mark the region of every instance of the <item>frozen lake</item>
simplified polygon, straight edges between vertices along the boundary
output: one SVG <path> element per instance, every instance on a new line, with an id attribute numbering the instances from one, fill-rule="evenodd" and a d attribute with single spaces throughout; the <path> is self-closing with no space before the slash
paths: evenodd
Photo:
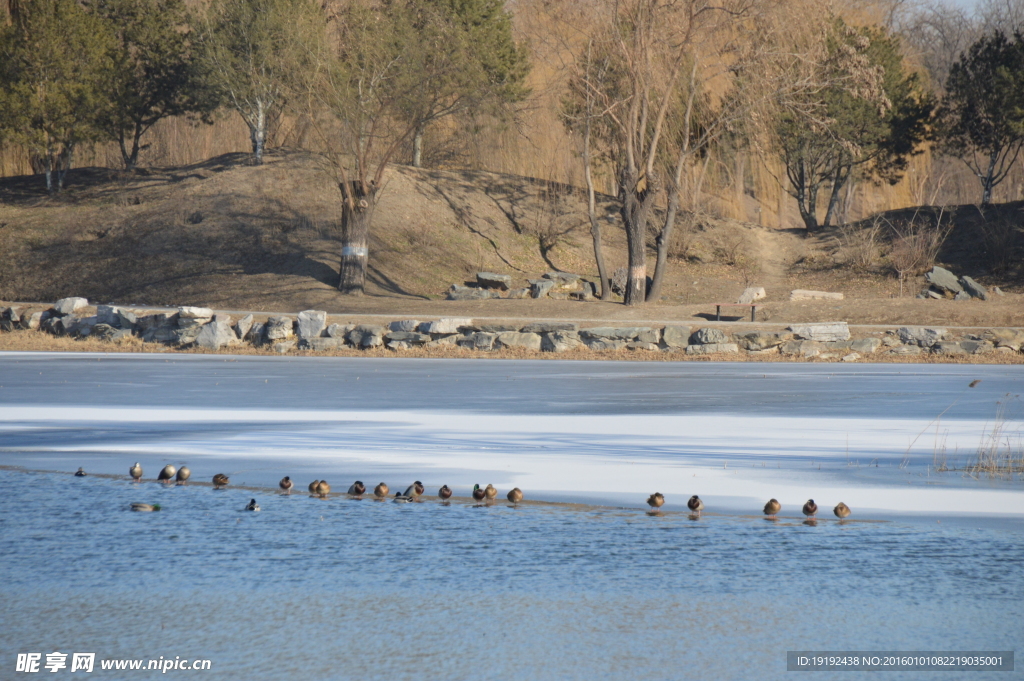
<path id="1" fill-rule="evenodd" d="M 95 651 L 98 659 L 178 657 L 212 659 L 207 678 L 472 678 L 496 674 L 526 678 L 786 678 L 787 650 L 1011 651 L 1024 637 L 1024 483 L 936 472 L 937 461 L 963 467 L 999 423 L 1004 437 L 1019 443 L 1022 372 L 1018 367 L 433 360 L 131 355 L 57 355 L 0 353 L 0 464 L 0 493 L 0 678 L 14 677 L 16 652 Z M 287 474 L 302 488 L 318 477 L 342 492 L 354 478 L 398 488 L 422 479 L 431 495 L 444 483 L 464 498 L 474 483 L 522 487 L 528 499 L 587 503 L 476 507 L 468 502 L 403 504 L 276 494 L 276 482 Z M 151 481 L 164 463 L 188 464 L 198 482 L 225 471 L 233 482 L 226 491 L 119 479 L 137 459 Z M 699 521 L 679 512 L 691 494 L 700 494 L 709 512 Z M 654 490 L 667 495 L 666 514 L 648 516 L 643 501 Z M 818 524 L 805 524 L 798 507 L 812 496 L 823 510 Z M 758 517 L 769 496 L 784 504 L 778 522 Z M 849 522 L 837 523 L 829 509 L 841 499 L 855 510 Z M 971 679 L 1023 678 L 1019 672 L 971 672 Z M 160 503 L 159 513 L 131 513 L 130 502 Z M 890 672 L 886 679 L 925 678 L 918 672 Z M 852 679 L 868 675 L 845 672 L 814 677 Z M 963 672 L 931 673 L 926 678 L 962 678 Z M 240 510 L 255 495 L 261 513 Z M 134 672 L 130 678 L 156 678 L 164 674 Z M 78 465 L 94 475 L 73 478 Z M 98 670 L 99 678 L 129 678 Z"/>

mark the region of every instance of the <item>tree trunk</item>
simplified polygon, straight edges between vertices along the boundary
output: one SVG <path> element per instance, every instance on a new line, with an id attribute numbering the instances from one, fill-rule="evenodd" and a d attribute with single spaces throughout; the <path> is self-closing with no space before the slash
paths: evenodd
<path id="1" fill-rule="evenodd" d="M 670 241 L 674 228 L 679 206 L 679 188 L 670 184 L 669 191 L 669 201 L 664 224 L 656 239 L 657 249 L 657 257 L 654 274 L 648 297 L 655 300 L 659 298 L 665 272 L 667 268 L 667 258 Z"/>
<path id="2" fill-rule="evenodd" d="M 132 147 L 130 152 L 128 152 L 124 132 L 119 130 L 118 140 L 123 162 L 125 166 L 125 170 L 130 172 L 136 168 L 139 154 L 141 148 L 140 144 L 140 140 L 143 133 L 139 125 L 135 123 L 132 139 Z"/>
<path id="3" fill-rule="evenodd" d="M 603 253 L 603 249 L 600 220 L 596 214 L 596 202 L 591 163 L 590 139 L 591 133 L 591 124 L 589 116 L 585 124 L 584 140 L 584 150 L 583 157 L 585 172 L 585 177 L 588 195 L 588 214 L 591 225 L 591 232 L 595 259 L 601 285 L 600 298 L 604 301 L 611 299 L 612 292 Z"/>
<path id="4" fill-rule="evenodd" d="M 995 184 L 993 180 L 998 157 L 998 153 L 992 153 L 990 156 L 990 161 L 986 175 L 982 178 L 983 190 L 982 205 L 988 205 L 991 201 L 993 188 Z"/>
<path id="5" fill-rule="evenodd" d="M 257 105 L 256 113 L 249 125 L 254 165 L 262 165 L 266 138 L 266 109 L 261 101 Z"/>
<path id="6" fill-rule="evenodd" d="M 376 187 L 365 193 L 361 191 L 361 183 L 349 182 L 352 201 L 350 201 L 343 186 L 340 186 L 343 195 L 342 230 L 342 241 L 339 290 L 345 295 L 363 295 L 365 276 L 368 260 L 368 236 L 375 207 L 375 199 Z"/>
<path id="7" fill-rule="evenodd" d="M 416 129 L 413 140 L 413 152 L 412 163 L 413 167 L 419 168 L 422 167 L 422 148 L 424 132 L 424 128 L 421 126 Z"/>
<path id="8" fill-rule="evenodd" d="M 839 202 L 840 193 L 847 181 L 850 175 L 850 168 L 842 163 L 838 163 L 835 175 L 833 179 L 831 193 L 827 210 L 823 223 L 823 227 L 829 227 L 836 208 Z M 846 171 L 844 175 L 844 167 Z"/>
<path id="9" fill-rule="evenodd" d="M 621 212 L 626 230 L 628 253 L 628 276 L 623 303 L 630 306 L 643 304 L 646 299 L 646 234 L 648 217 L 656 195 L 653 185 L 655 178 L 647 177 L 648 185 L 642 190 L 638 189 L 639 179 L 636 170 L 623 170 L 622 194 L 624 198 Z"/>
<path id="10" fill-rule="evenodd" d="M 68 144 L 62 153 L 58 158 L 57 183 L 57 192 L 63 191 L 65 178 L 72 166 L 72 161 L 74 144 Z"/>

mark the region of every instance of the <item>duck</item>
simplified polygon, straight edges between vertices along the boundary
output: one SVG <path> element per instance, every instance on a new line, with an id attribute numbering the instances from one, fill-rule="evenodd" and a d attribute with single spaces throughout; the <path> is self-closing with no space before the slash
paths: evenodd
<path id="1" fill-rule="evenodd" d="M 223 473 L 219 473 L 214 475 L 212 481 L 215 489 L 221 489 L 229 484 L 229 477 Z"/>
<path id="2" fill-rule="evenodd" d="M 142 478 L 143 474 L 143 470 L 140 464 L 137 461 L 131 468 L 130 466 L 129 472 L 134 481 L 138 481 Z"/>
<path id="3" fill-rule="evenodd" d="M 325 480 L 321 480 L 317 486 L 316 492 L 321 498 L 325 498 L 330 492 L 330 487 L 329 483 Z"/>
<path id="4" fill-rule="evenodd" d="M 834 515 L 840 519 L 844 519 L 851 515 L 852 511 L 845 503 L 841 502 L 834 508 Z"/>
<path id="5" fill-rule="evenodd" d="M 475 484 L 472 493 L 474 500 L 478 501 L 483 501 L 486 495 L 485 490 L 480 488 L 479 484 Z"/>
<path id="6" fill-rule="evenodd" d="M 176 468 L 172 465 L 168 464 L 162 469 L 158 475 L 158 481 L 165 482 L 170 482 L 175 476 L 176 472 Z"/>
<path id="7" fill-rule="evenodd" d="M 663 494 L 657 492 L 651 495 L 650 495 L 646 502 L 652 509 L 656 510 L 660 508 L 664 503 L 665 499 Z"/>
<path id="8" fill-rule="evenodd" d="M 292 481 L 289 476 L 285 476 L 279 483 L 279 488 L 289 495 L 294 485 Z"/>
<path id="9" fill-rule="evenodd" d="M 84 477 L 87 475 L 82 467 L 79 467 L 77 471 L 74 474 L 75 477 Z"/>
<path id="10" fill-rule="evenodd" d="M 366 490 L 364 483 L 361 481 L 357 480 L 348 488 L 347 494 L 355 496 L 360 496 L 364 494 Z"/>
<path id="11" fill-rule="evenodd" d="M 486 497 L 488 501 L 492 501 L 496 498 L 498 493 L 497 489 L 492 486 L 494 485 L 488 484 L 484 491 Z"/>
<path id="12" fill-rule="evenodd" d="M 191 473 L 190 469 L 186 466 L 182 465 L 178 470 L 176 474 L 176 484 L 180 485 L 184 485 L 190 477 Z"/>
<path id="13" fill-rule="evenodd" d="M 396 491 L 394 498 L 394 502 L 399 503 L 406 503 L 415 501 L 415 497 L 405 494 Z"/>
<path id="14" fill-rule="evenodd" d="M 507 495 L 507 499 L 515 506 L 523 500 L 523 494 L 521 490 L 517 487 L 509 491 Z"/>
<path id="15" fill-rule="evenodd" d="M 403 496 L 407 496 L 411 497 L 416 498 L 420 496 L 424 493 L 425 489 L 423 483 L 419 481 L 415 481 L 412 485 L 407 488 L 403 494 Z"/>
<path id="16" fill-rule="evenodd" d="M 159 504 L 151 505 L 151 504 L 135 502 L 136 503 L 132 503 L 130 507 L 132 511 L 141 512 L 148 512 L 159 511 L 161 508 Z"/>
<path id="17" fill-rule="evenodd" d="M 246 506 L 244 510 L 249 511 L 253 511 L 257 512 L 261 510 L 259 505 L 253 497 Z"/>
<path id="18" fill-rule="evenodd" d="M 382 500 L 388 496 L 389 491 L 389 487 L 384 482 L 380 482 L 374 489 L 374 495 L 378 500 Z"/>
<path id="19" fill-rule="evenodd" d="M 696 495 L 694 495 L 687 501 L 687 506 L 691 512 L 699 516 L 704 508 L 704 504 L 700 498 Z"/>
<path id="20" fill-rule="evenodd" d="M 317 479 L 310 483 L 308 487 L 308 491 L 312 494 L 316 494 L 317 490 L 317 486 L 319 485 L 319 479 Z"/>
<path id="21" fill-rule="evenodd" d="M 774 520 L 776 515 L 781 509 L 781 504 L 776 499 L 772 498 L 764 505 L 763 514 Z"/>
<path id="22" fill-rule="evenodd" d="M 443 485 L 438 491 L 437 496 L 441 499 L 445 501 L 451 498 L 453 493 L 451 489 L 447 485 Z"/>
<path id="23" fill-rule="evenodd" d="M 813 499 L 809 499 L 802 507 L 802 511 L 805 516 L 812 517 L 817 513 L 818 507 Z"/>

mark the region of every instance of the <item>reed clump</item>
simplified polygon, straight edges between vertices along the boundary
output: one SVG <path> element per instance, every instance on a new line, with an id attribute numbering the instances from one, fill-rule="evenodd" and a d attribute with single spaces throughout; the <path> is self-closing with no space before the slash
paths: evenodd
<path id="1" fill-rule="evenodd" d="M 1015 421 L 1011 416 L 1011 412 L 1020 410 L 1020 402 L 1019 395 L 1008 395 L 1007 398 L 997 403 L 997 414 L 992 426 L 984 435 L 975 457 L 965 468 L 966 473 L 975 477 L 985 475 L 991 478 L 1009 478 L 1024 473 L 1024 438 L 1019 421 Z"/>

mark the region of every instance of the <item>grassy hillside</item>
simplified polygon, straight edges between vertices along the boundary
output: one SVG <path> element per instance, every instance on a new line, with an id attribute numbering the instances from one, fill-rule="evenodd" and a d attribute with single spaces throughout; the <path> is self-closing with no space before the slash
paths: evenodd
<path id="1" fill-rule="evenodd" d="M 977 261 L 980 230 L 968 207 L 945 215 L 957 222 L 940 260 L 988 285 L 1001 285 L 1012 294 L 987 304 L 913 300 L 921 285 L 908 283 L 908 298 L 893 301 L 900 288 L 884 260 L 885 242 L 880 238 L 873 262 L 861 262 L 851 255 L 869 222 L 805 239 L 801 230 L 772 229 L 731 220 L 704 220 L 681 224 L 663 298 L 637 311 L 612 303 L 583 304 L 566 301 L 485 301 L 469 304 L 442 302 L 447 288 L 485 270 L 512 274 L 519 283 L 554 268 L 596 278 L 583 196 L 578 189 L 517 176 L 469 171 L 440 171 L 393 167 L 375 215 L 366 297 L 355 299 L 337 293 L 339 194 L 329 173 L 308 153 L 277 151 L 264 166 L 252 167 L 241 154 L 224 155 L 199 164 L 126 174 L 104 169 L 72 170 L 69 189 L 61 196 L 47 196 L 38 177 L 24 176 L 0 180 L 0 300 L 45 301 L 78 294 L 95 301 L 145 305 L 207 305 L 222 309 L 289 311 L 314 308 L 331 312 L 412 311 L 482 315 L 685 318 L 707 313 L 709 303 L 733 301 L 748 284 L 768 288 L 764 319 L 833 318 L 882 322 L 945 319 L 947 323 L 1022 324 L 1019 257 L 1000 269 Z M 604 219 L 606 254 L 612 269 L 626 264 L 625 239 L 617 219 Z M 787 303 L 793 287 L 843 291 L 848 299 L 841 304 Z M 1010 218 L 1020 215 L 1021 203 L 1000 208 Z M 598 208 L 603 216 L 615 207 L 607 198 Z M 1019 249 L 1020 220 L 1010 233 Z"/>

